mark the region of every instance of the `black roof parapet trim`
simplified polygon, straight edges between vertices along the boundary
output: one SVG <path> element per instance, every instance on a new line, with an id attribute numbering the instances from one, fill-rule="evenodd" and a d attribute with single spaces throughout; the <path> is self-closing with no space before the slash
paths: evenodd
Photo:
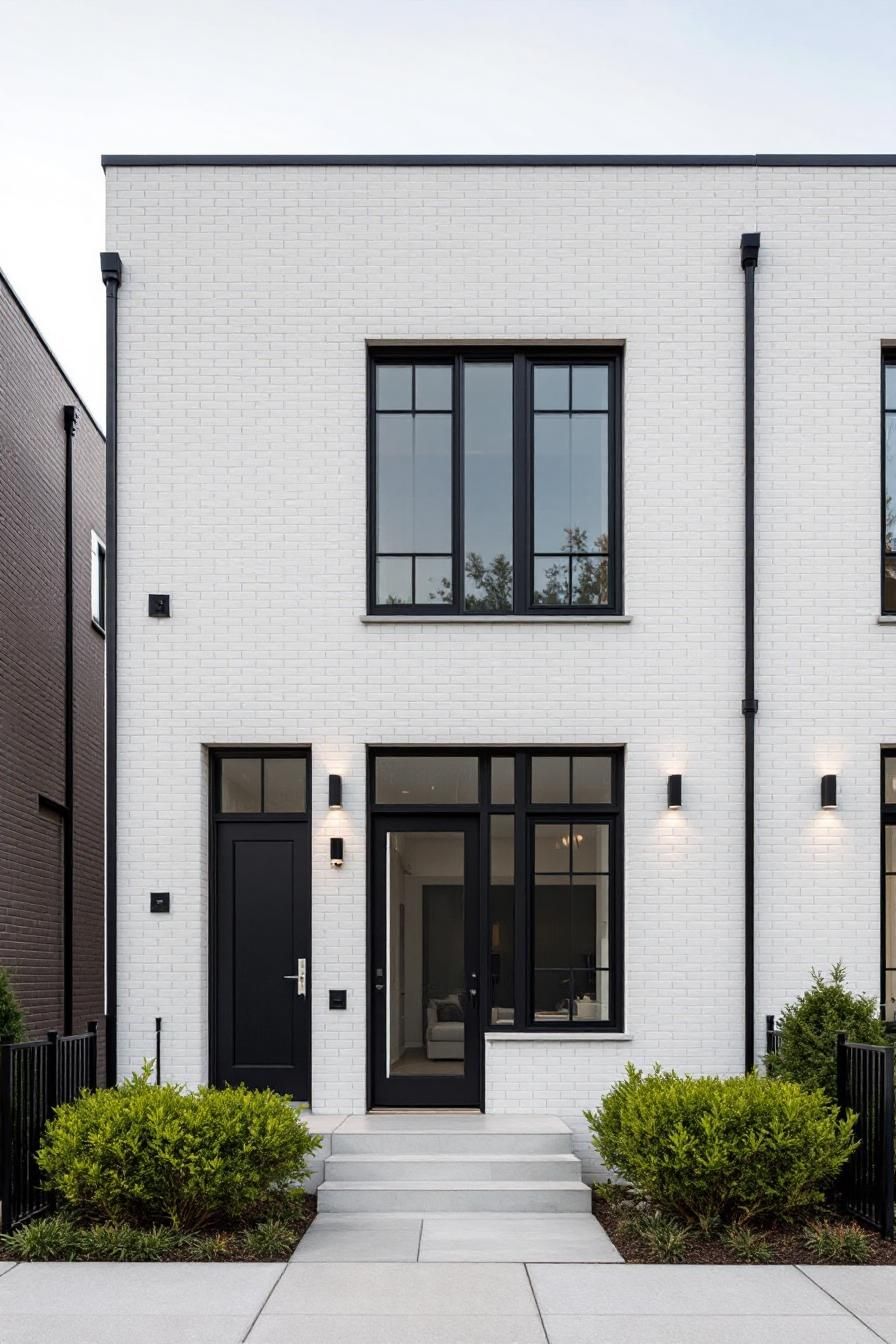
<path id="1" fill-rule="evenodd" d="M 760 167 L 873 168 L 896 167 L 896 154 L 776 154 L 614 155 L 538 154 L 496 155 L 474 154 L 305 154 L 104 154 L 101 158 L 102 167 L 240 166 L 301 167 L 317 166 L 348 167 Z"/>

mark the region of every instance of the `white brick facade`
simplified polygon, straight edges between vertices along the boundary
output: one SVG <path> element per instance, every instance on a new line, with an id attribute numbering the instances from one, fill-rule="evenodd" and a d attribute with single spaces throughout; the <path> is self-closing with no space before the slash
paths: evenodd
<path id="1" fill-rule="evenodd" d="M 120 252 L 119 927 L 119 1067 L 123 1072 L 150 1052 L 154 1014 L 164 1015 L 166 1069 L 193 1085 L 207 1069 L 207 745 L 310 744 L 313 764 L 313 1104 L 320 1111 L 364 1110 L 366 941 L 365 747 L 370 744 L 625 744 L 626 1041 L 511 1039 L 487 1044 L 486 1107 L 576 1116 L 618 1076 L 625 1060 L 731 1073 L 743 1062 L 743 281 L 738 248 L 742 231 L 762 232 L 757 288 L 757 1024 L 805 985 L 810 969 L 843 957 L 855 985 L 876 993 L 879 973 L 879 749 L 896 740 L 896 707 L 885 661 L 896 631 L 879 623 L 880 343 L 896 337 L 896 269 L 890 261 L 896 170 L 732 167 L 446 167 L 110 167 L 107 246 Z M 629 623 L 366 623 L 366 342 L 413 342 L 624 342 L 624 591 Z M 326 812 L 326 775 L 337 770 L 346 782 L 338 829 Z M 839 811 L 818 810 L 819 776 L 831 770 L 840 778 Z M 147 592 L 171 592 L 171 621 L 147 619 Z M 684 810 L 665 810 L 666 775 L 684 774 Z M 335 828 L 345 837 L 345 868 L 330 869 L 327 843 Z M 148 892 L 171 890 L 171 918 L 150 917 Z M 347 987 L 348 1012 L 328 1012 L 326 990 Z"/>

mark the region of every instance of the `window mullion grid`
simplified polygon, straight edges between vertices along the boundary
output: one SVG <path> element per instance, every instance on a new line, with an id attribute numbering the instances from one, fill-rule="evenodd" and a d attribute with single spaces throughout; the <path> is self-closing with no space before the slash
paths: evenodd
<path id="1" fill-rule="evenodd" d="M 464 613 L 464 521 L 464 469 L 463 452 L 464 448 L 462 375 L 463 357 L 457 354 L 453 360 L 452 383 L 452 488 L 454 496 L 452 507 L 452 546 L 454 554 L 452 561 L 452 610 L 454 614 Z"/>
<path id="2" fill-rule="evenodd" d="M 525 355 L 518 353 L 513 356 L 513 414 L 512 437 L 513 519 L 513 592 L 512 609 L 515 614 L 523 614 L 528 610 L 532 580 L 532 562 L 529 543 L 530 527 L 529 513 L 530 509 L 529 466 L 528 384 L 530 363 Z"/>

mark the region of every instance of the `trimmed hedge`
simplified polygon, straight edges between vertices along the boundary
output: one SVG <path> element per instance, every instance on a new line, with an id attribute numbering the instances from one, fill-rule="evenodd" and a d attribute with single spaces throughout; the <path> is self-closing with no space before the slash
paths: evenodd
<path id="1" fill-rule="evenodd" d="M 593 1143 L 604 1162 L 659 1209 L 689 1221 L 745 1222 L 764 1218 L 801 1219 L 820 1206 L 826 1191 L 856 1145 L 852 1137 L 855 1115 L 842 1120 L 821 1092 L 808 1093 L 793 1083 L 765 1078 L 755 1074 L 726 1078 L 681 1076 L 658 1068 L 645 1075 L 629 1064 L 626 1077 L 611 1090 L 598 1112 L 586 1112 Z"/>
<path id="2" fill-rule="evenodd" d="M 148 1083 L 149 1067 L 116 1088 L 83 1094 L 77 1101 L 60 1107 L 47 1127 L 37 1158 L 47 1186 L 56 1191 L 77 1218 L 188 1231 L 245 1224 L 273 1193 L 303 1181 L 308 1175 L 307 1157 L 320 1145 L 285 1097 L 270 1091 L 251 1091 L 244 1086 L 220 1089 L 204 1087 L 191 1094 L 174 1085 L 156 1087 Z"/>

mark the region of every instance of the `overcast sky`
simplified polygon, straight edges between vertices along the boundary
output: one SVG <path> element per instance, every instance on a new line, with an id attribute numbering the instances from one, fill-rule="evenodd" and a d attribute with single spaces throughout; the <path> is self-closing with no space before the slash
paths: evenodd
<path id="1" fill-rule="evenodd" d="M 103 293 L 97 264 L 104 236 L 102 152 L 502 153 L 896 152 L 896 4 L 889 0 L 579 0 L 142 0 L 0 0 L 0 264 L 99 422 L 104 410 Z"/>

